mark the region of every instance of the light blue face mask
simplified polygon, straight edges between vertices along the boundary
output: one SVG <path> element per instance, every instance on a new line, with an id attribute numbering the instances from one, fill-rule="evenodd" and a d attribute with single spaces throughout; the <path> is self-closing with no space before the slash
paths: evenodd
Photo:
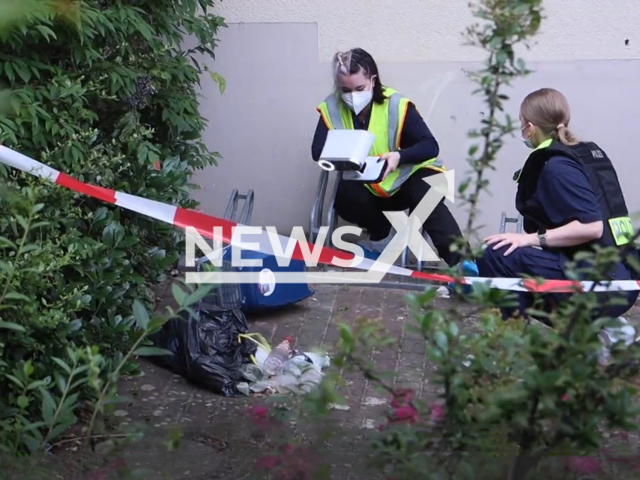
<path id="1" fill-rule="evenodd" d="M 530 138 L 526 139 L 523 139 L 523 143 L 526 144 L 524 145 L 531 149 L 535 148 L 532 143 L 532 142 Z M 521 128 L 521 132 L 522 132 L 531 124 L 527 124 L 525 127 Z"/>

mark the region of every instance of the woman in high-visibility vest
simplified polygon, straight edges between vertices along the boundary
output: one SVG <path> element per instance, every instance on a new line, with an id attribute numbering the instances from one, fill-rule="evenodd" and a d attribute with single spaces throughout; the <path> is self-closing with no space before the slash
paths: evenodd
<path id="1" fill-rule="evenodd" d="M 320 114 L 312 145 L 312 157 L 314 161 L 319 161 L 329 129 L 366 129 L 375 135 L 374 145 L 369 155 L 387 161 L 387 169 L 381 182 L 377 184 L 364 184 L 346 181 L 340 182 L 335 203 L 337 214 L 346 221 L 357 225 L 368 233 L 368 240 L 360 243 L 368 258 L 376 259 L 392 239 L 391 224 L 383 212 L 394 211 L 414 210 L 431 187 L 423 179 L 446 171 L 439 157 L 439 146 L 413 102 L 391 88 L 382 85 L 377 65 L 371 55 L 362 49 L 356 48 L 344 53 L 337 53 L 334 58 L 334 68 L 335 90 L 316 108 Z M 455 239 L 462 236 L 459 226 L 442 199 L 422 226 L 431 239 L 440 257 L 450 266 L 460 264 L 461 256 L 450 249 Z M 464 275 L 477 275 L 477 267 L 473 261 L 464 261 L 463 266 Z"/>
<path id="2" fill-rule="evenodd" d="M 516 207 L 523 218 L 524 233 L 508 233 L 492 235 L 485 239 L 487 246 L 478 262 L 480 276 L 496 278 L 526 275 L 552 280 L 567 279 L 565 271 L 569 261 L 576 260 L 581 269 L 590 265 L 576 255 L 580 252 L 594 251 L 594 247 L 619 247 L 624 254 L 622 260 L 612 267 L 607 280 L 631 280 L 637 278 L 634 263 L 638 262 L 638 254 L 631 240 L 634 234 L 624 197 L 614 166 L 604 151 L 595 143 L 578 141 L 569 129 L 570 109 L 567 98 L 560 92 L 548 87 L 529 93 L 520 106 L 520 119 L 523 139 L 526 146 L 532 150 L 521 169 L 516 172 L 514 179 L 518 184 Z M 600 338 L 606 344 L 622 338 L 628 343 L 635 341 L 636 331 L 622 316 L 636 303 L 639 291 L 598 293 L 601 307 L 588 313 L 591 317 L 606 316 L 621 319 L 618 327 L 605 328 Z M 526 317 L 526 310 L 533 305 L 534 297 L 531 293 L 518 292 L 519 304 L 517 308 L 502 308 L 503 317 L 507 318 L 516 313 Z M 550 313 L 566 299 L 569 293 L 545 294 L 543 308 Z"/>

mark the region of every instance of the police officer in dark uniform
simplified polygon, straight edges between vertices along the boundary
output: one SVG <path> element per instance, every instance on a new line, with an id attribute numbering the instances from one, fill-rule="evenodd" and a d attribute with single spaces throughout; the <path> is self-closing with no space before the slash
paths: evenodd
<path id="1" fill-rule="evenodd" d="M 522 168 L 513 176 L 518 184 L 515 207 L 523 217 L 524 233 L 508 233 L 493 235 L 485 239 L 487 246 L 478 264 L 480 277 L 517 277 L 528 275 L 552 279 L 565 279 L 565 265 L 578 252 L 591 248 L 595 245 L 624 247 L 633 235 L 633 228 L 615 169 L 604 151 L 593 142 L 578 142 L 569 129 L 570 111 L 566 97 L 556 89 L 544 88 L 529 94 L 521 104 L 520 118 L 524 143 L 533 150 Z M 638 291 L 598 294 L 606 305 L 597 316 L 619 317 L 627 312 L 638 298 Z M 518 311 L 523 317 L 525 310 L 533 304 L 533 294 L 521 292 L 517 309 L 502 308 L 503 318 L 508 318 Z M 636 272 L 625 262 L 619 262 L 611 273 L 611 280 L 630 280 L 636 278 Z M 550 310 L 569 294 L 545 294 L 545 309 Z M 635 331 L 624 319 L 620 318 L 623 334 L 635 338 Z M 611 304 L 610 300 L 615 297 L 621 298 L 622 304 Z M 635 250 L 629 249 L 629 254 L 638 255 Z"/>

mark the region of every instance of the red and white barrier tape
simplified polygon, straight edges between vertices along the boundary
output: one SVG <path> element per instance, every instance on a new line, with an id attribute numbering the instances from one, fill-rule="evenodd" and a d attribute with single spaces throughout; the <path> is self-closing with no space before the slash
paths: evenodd
<path id="1" fill-rule="evenodd" d="M 238 240 L 234 239 L 233 230 L 239 224 L 199 212 L 178 207 L 82 182 L 15 151 L 5 146 L 0 145 L 0 162 L 20 170 L 45 179 L 76 192 L 81 193 L 181 228 L 193 227 L 204 237 L 219 240 L 227 244 L 238 245 Z M 458 283 L 489 283 L 491 287 L 503 290 L 542 292 L 609 291 L 631 291 L 640 290 L 640 281 L 632 280 L 622 280 L 603 282 L 594 287 L 595 282 L 562 280 L 546 280 L 541 283 L 533 279 L 505 278 L 463 277 Z M 358 262 L 354 254 L 323 246 L 317 263 L 338 266 L 332 262 L 335 258 L 343 260 L 355 260 L 351 267 L 363 270 L 371 270 L 375 262 L 365 258 Z M 456 278 L 447 275 L 421 272 L 393 265 L 386 272 L 396 275 L 416 278 L 439 283 L 455 282 Z M 258 242 L 259 247 L 251 248 L 246 244 L 240 245 L 245 248 L 267 254 L 274 254 L 272 240 L 267 231 L 262 230 Z M 300 246 L 297 242 L 291 259 L 305 261 Z M 281 245 L 281 251 L 285 251 L 290 238 L 278 234 Z M 222 238 L 214 238 L 214 226 L 222 229 Z M 315 251 L 315 245 L 308 244 L 309 251 Z"/>

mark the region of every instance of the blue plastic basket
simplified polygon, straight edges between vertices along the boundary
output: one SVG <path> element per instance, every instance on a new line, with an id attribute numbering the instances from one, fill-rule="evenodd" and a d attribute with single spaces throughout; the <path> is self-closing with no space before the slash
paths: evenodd
<path id="1" fill-rule="evenodd" d="M 210 294 L 203 298 L 202 303 L 211 304 L 227 310 L 241 309 L 245 302 L 242 290 L 242 285 L 234 283 L 223 283 L 215 286 Z M 203 266 L 207 263 L 209 263 L 209 259 L 205 256 L 200 258 L 196 262 L 196 270 L 201 273 L 204 269 Z M 223 260 L 222 265 L 222 271 L 225 272 L 237 271 L 237 269 L 231 266 L 231 262 L 227 260 Z M 229 245 L 222 250 L 224 252 L 229 249 Z"/>

